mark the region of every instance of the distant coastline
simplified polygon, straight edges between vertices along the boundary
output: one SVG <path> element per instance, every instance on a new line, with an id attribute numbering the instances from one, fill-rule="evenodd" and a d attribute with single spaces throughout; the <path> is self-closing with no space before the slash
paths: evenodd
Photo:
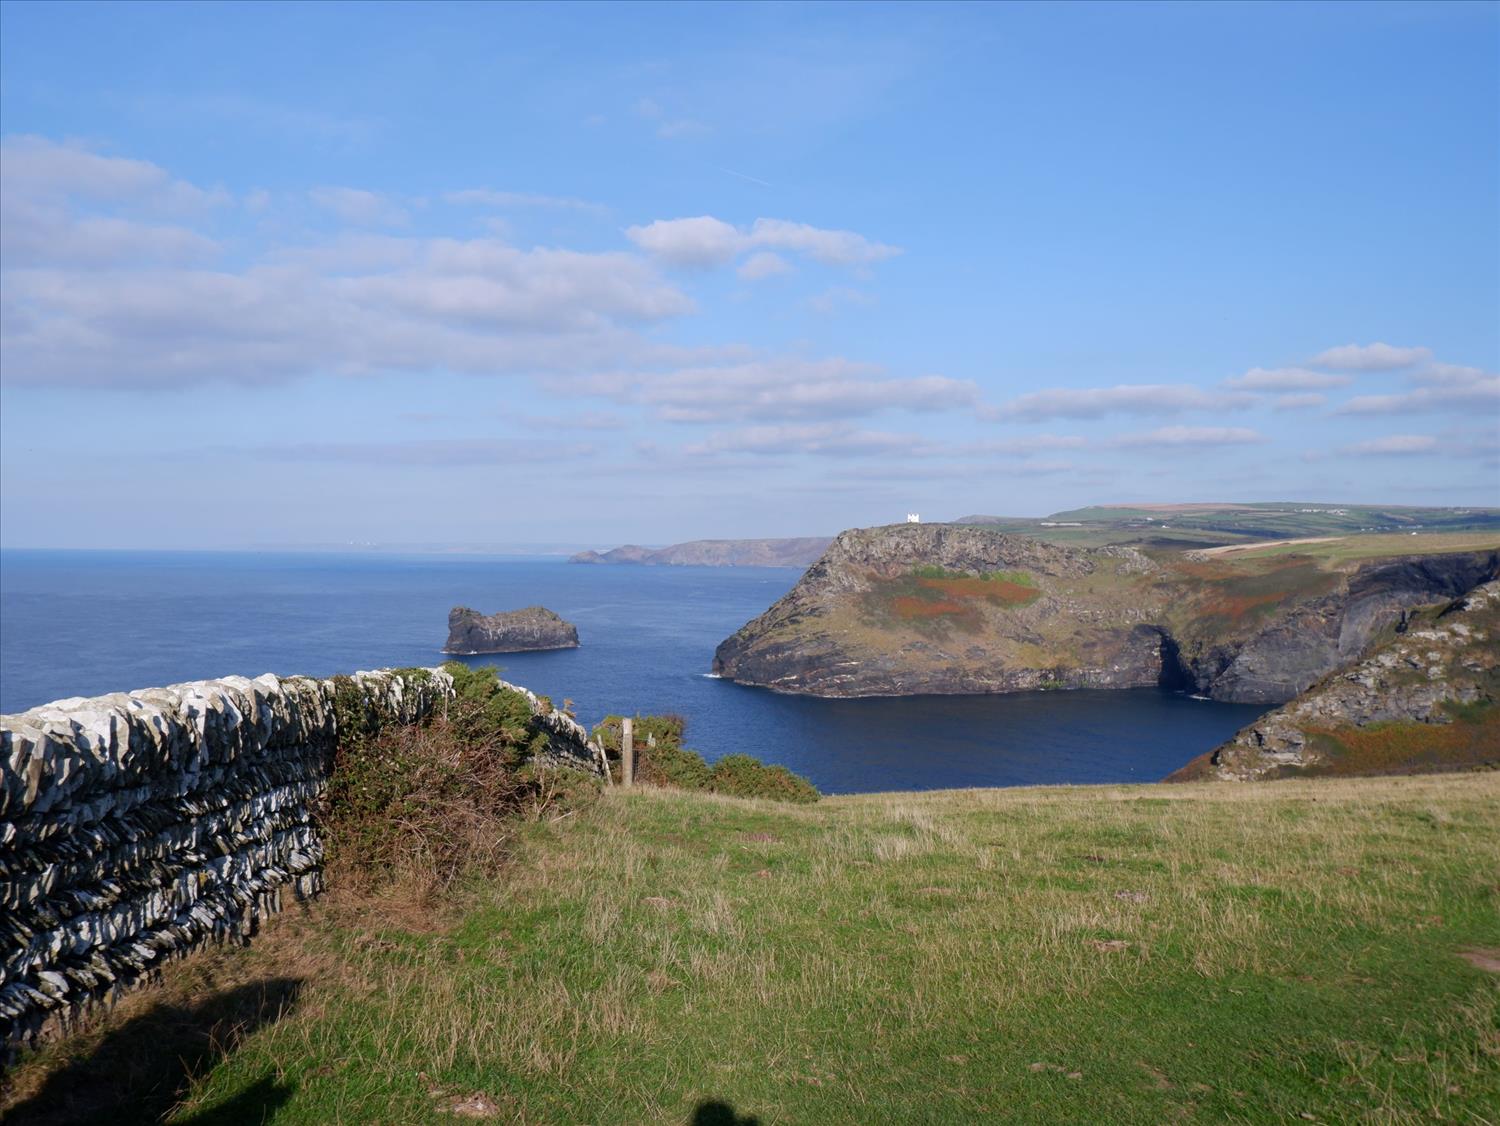
<path id="1" fill-rule="evenodd" d="M 697 540 L 655 549 L 634 545 L 625 545 L 605 552 L 585 551 L 572 556 L 568 562 L 579 564 L 781 567 L 808 567 L 832 544 L 832 537 L 805 537 L 801 538 L 729 540 Z"/>

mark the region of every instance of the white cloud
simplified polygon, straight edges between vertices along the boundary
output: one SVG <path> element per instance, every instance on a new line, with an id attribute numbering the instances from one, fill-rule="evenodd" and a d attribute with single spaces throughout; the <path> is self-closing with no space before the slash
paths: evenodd
<path id="1" fill-rule="evenodd" d="M 344 187 L 319 187 L 307 193 L 313 202 L 346 222 L 361 226 L 402 226 L 409 222 L 410 216 L 406 209 L 386 195 L 366 190 Z"/>
<path id="2" fill-rule="evenodd" d="M 4 272 L 4 377 L 7 382 L 83 386 L 170 386 L 201 382 L 272 383 L 319 373 L 450 370 L 485 375 L 595 370 L 602 364 L 690 363 L 696 351 L 652 343 L 634 328 L 691 312 L 693 302 L 634 255 L 519 250 L 497 242 L 368 237 L 266 260 L 235 272 L 135 263 L 128 269 L 82 270 L 65 261 Z"/>
<path id="3" fill-rule="evenodd" d="M 521 415 L 506 413 L 505 418 L 508 423 L 527 429 L 585 430 L 592 431 L 612 431 L 625 429 L 626 419 L 622 415 L 606 412 L 579 411 L 553 415 Z"/>
<path id="4" fill-rule="evenodd" d="M 1325 405 L 1327 401 L 1327 396 L 1320 393 L 1298 393 L 1282 395 L 1276 398 L 1272 405 L 1274 411 L 1285 411 L 1315 408 Z"/>
<path id="5" fill-rule="evenodd" d="M 495 240 L 433 239 L 421 243 L 422 254 L 414 269 L 375 276 L 331 279 L 328 283 L 339 296 L 351 298 L 362 306 L 394 309 L 409 314 L 462 323 L 529 328 L 591 329 L 613 320 L 655 321 L 685 314 L 695 307 L 684 294 L 657 278 L 646 264 L 631 255 L 612 253 L 594 254 L 548 249 L 522 251 Z"/>
<path id="6" fill-rule="evenodd" d="M 1085 447 L 1088 443 L 1083 436 L 1069 435 L 1040 434 L 1007 439 L 981 441 L 971 446 L 972 452 L 984 454 L 1015 455 L 1029 454 L 1045 450 L 1076 449 Z"/>
<path id="7" fill-rule="evenodd" d="M 638 328 L 692 312 L 694 302 L 638 254 L 516 249 L 496 239 L 417 238 L 344 230 L 318 242 L 267 247 L 248 261 L 220 270 L 221 245 L 201 229 L 227 195 L 178 180 L 156 165 L 32 137 L 6 138 L 0 163 L 0 241 L 3 245 L 3 378 L 13 384 L 162 387 L 201 382 L 271 383 L 321 373 L 461 371 L 477 374 L 573 372 L 611 364 L 685 364 L 727 354 L 727 350 L 679 348 L 650 341 Z M 391 197 L 353 187 L 323 187 L 307 195 L 343 222 L 357 226 L 400 223 L 406 211 Z M 258 189 L 245 195 L 244 207 L 261 214 L 276 205 L 273 196 Z M 573 206 L 577 201 L 508 196 L 515 204 Z M 159 221 L 164 213 L 182 218 L 182 225 Z"/>
<path id="8" fill-rule="evenodd" d="M 1310 362 L 1319 366 L 1352 371 L 1387 371 L 1410 367 L 1431 359 L 1431 350 L 1425 347 L 1399 347 L 1377 342 L 1366 345 L 1349 344 L 1328 349 L 1315 356 Z"/>
<path id="9" fill-rule="evenodd" d="M 703 215 L 628 227 L 625 232 L 629 239 L 644 250 L 675 265 L 700 268 L 725 264 L 739 255 L 754 250 L 779 250 L 804 254 L 823 264 L 847 267 L 866 266 L 900 254 L 899 248 L 874 242 L 854 232 L 819 228 L 799 223 L 773 219 L 758 218 L 747 231 L 712 216 Z"/>
<path id="10" fill-rule="evenodd" d="M 1075 463 L 1064 460 L 1028 459 L 1006 469 L 1007 474 L 1025 476 L 1048 476 L 1068 472 L 1077 468 Z"/>
<path id="11" fill-rule="evenodd" d="M 588 456 L 596 452 L 596 447 L 586 443 L 561 444 L 546 440 L 433 439 L 395 442 L 323 442 L 268 445 L 252 451 L 256 457 L 277 461 L 337 462 L 362 464 L 443 467 L 490 465 L 505 466 Z"/>
<path id="12" fill-rule="evenodd" d="M 1429 435 L 1391 435 L 1359 442 L 1341 447 L 1339 452 L 1359 456 L 1403 456 L 1420 455 L 1438 452 L 1438 439 Z"/>
<path id="13" fill-rule="evenodd" d="M 753 254 L 738 267 L 737 272 L 741 278 L 752 281 L 759 280 L 791 272 L 793 267 L 779 255 L 768 251 L 762 251 Z"/>
<path id="14" fill-rule="evenodd" d="M 870 241 L 855 232 L 817 228 L 807 224 L 762 218 L 755 221 L 748 236 L 751 245 L 804 253 L 823 264 L 843 266 L 869 265 L 901 254 L 900 248 Z"/>
<path id="15" fill-rule="evenodd" d="M 578 379 L 561 378 L 550 381 L 549 386 L 573 395 L 595 395 L 619 402 L 647 406 L 668 422 L 723 422 L 749 419 L 768 421 L 850 418 L 885 410 L 934 411 L 974 408 L 981 394 L 976 384 L 934 375 L 911 378 L 885 378 L 875 366 L 834 358 L 816 361 L 785 357 L 714 366 L 685 368 L 664 373 L 606 373 Z"/>
<path id="16" fill-rule="evenodd" d="M 1166 448 L 1188 446 L 1210 446 L 1256 444 L 1268 441 L 1266 437 L 1253 429 L 1233 427 L 1196 427 L 1172 426 L 1159 428 L 1148 432 L 1122 435 L 1114 439 L 1110 444 L 1124 448 Z"/>
<path id="17" fill-rule="evenodd" d="M 1421 387 L 1408 392 L 1382 395 L 1359 396 L 1349 399 L 1336 409 L 1336 413 L 1347 415 L 1370 415 L 1482 411 L 1493 412 L 1500 411 L 1500 376 L 1483 376 L 1473 380 Z"/>
<path id="18" fill-rule="evenodd" d="M 1227 410 L 1246 406 L 1254 402 L 1254 396 L 1244 392 L 1213 392 L 1189 385 L 1141 384 L 1098 388 L 1058 388 L 1027 393 L 985 413 L 991 417 L 1007 420 L 1036 421 L 1059 418 L 1095 418 L 1113 414 L 1172 414 L 1190 411 Z"/>
<path id="19" fill-rule="evenodd" d="M 61 144 L 39 136 L 21 135 L 0 140 L 0 189 L 5 193 L 60 203 L 71 198 L 142 206 L 165 213 L 180 214 L 191 213 L 229 202 L 231 197 L 221 189 L 206 190 L 170 176 L 164 169 L 147 161 L 100 155 L 78 145 Z"/>
<path id="20" fill-rule="evenodd" d="M 932 444 L 916 435 L 856 429 L 846 424 L 826 423 L 813 425 L 757 426 L 713 434 L 707 440 L 684 447 L 684 454 L 696 457 L 727 453 L 744 453 L 756 455 L 810 455 L 843 457 L 881 455 L 915 456 L 935 452 Z"/>
<path id="21" fill-rule="evenodd" d="M 1325 389 L 1346 386 L 1354 381 L 1350 376 L 1315 372 L 1298 368 L 1266 369 L 1257 367 L 1251 369 L 1242 375 L 1228 378 L 1223 381 L 1226 386 L 1242 390 L 1263 391 L 1301 391 Z"/>
<path id="22" fill-rule="evenodd" d="M 1488 379 L 1493 379 L 1494 375 L 1478 367 L 1440 363 L 1433 363 L 1412 374 L 1411 381 L 1421 384 L 1447 386 L 1470 386 L 1482 383 Z"/>
<path id="23" fill-rule="evenodd" d="M 709 215 L 672 220 L 658 220 L 644 226 L 631 226 L 624 231 L 629 239 L 644 250 L 675 265 L 701 268 L 725 264 L 747 248 L 746 237 L 730 224 Z"/>
<path id="24" fill-rule="evenodd" d="M 110 216 L 77 216 L 64 207 L 39 203 L 19 194 L 0 194 L 0 254 L 7 269 L 57 263 L 93 269 L 140 262 L 178 264 L 208 262 L 221 251 L 216 241 L 186 227 L 150 223 Z"/>

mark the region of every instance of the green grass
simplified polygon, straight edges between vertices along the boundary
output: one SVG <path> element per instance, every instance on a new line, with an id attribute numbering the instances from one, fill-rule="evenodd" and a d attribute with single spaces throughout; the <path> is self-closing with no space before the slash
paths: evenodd
<path id="1" fill-rule="evenodd" d="M 1193 504 L 1134 507 L 1096 506 L 1056 513 L 1041 520 L 1008 520 L 998 529 L 1072 546 L 1100 546 L 1109 542 L 1185 547 L 1314 536 L 1367 536 L 1419 530 L 1423 536 L 1433 533 L 1483 533 L 1493 538 L 1500 529 L 1500 510 L 1489 508 L 1434 508 L 1399 506 L 1353 506 L 1311 502 L 1277 502 L 1246 504 Z M 1044 525 L 1060 522 L 1079 522 L 1081 527 L 1062 528 Z"/>
<path id="2" fill-rule="evenodd" d="M 23 1098 L 49 1080 L 83 1091 L 90 1068 L 123 1085 L 107 1061 L 112 1036 L 139 1056 L 160 1046 L 142 1031 L 153 1006 L 260 981 L 300 981 L 294 1002 L 194 1057 L 198 1069 L 174 1090 L 176 1123 L 242 1120 L 284 1123 L 450 1121 L 453 1103 L 479 1094 L 503 1122 L 686 1123 L 710 1099 L 767 1123 L 1167 1122 L 1500 1121 L 1500 979 L 1460 958 L 1461 950 L 1500 947 L 1500 774 L 1227 785 L 1061 788 L 843 797 L 801 807 L 654 790 L 614 791 L 570 816 L 521 827 L 502 876 L 468 886 L 441 909 L 331 899 L 305 917 L 282 916 L 253 947 L 209 953 L 172 969 L 154 998 L 140 994 L 96 1029 L 23 1065 L 11 1098 Z"/>

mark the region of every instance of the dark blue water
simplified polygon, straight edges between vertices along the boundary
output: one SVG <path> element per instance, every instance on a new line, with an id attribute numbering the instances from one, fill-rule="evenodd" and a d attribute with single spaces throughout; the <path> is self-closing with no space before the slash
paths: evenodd
<path id="1" fill-rule="evenodd" d="M 298 673 L 320 676 L 359 669 L 439 663 L 449 607 L 463 603 L 487 612 L 542 603 L 578 625 L 582 645 L 574 650 L 468 659 L 502 666 L 506 678 L 560 701 L 573 699 L 580 720 L 591 725 L 608 712 L 676 712 L 688 718 L 688 742 L 711 760 L 740 750 L 804 773 L 827 792 L 1155 780 L 1226 738 L 1262 709 L 1213 703 L 1155 691 L 1039 693 L 1004 696 L 823 700 L 779 695 L 706 677 L 715 645 L 790 589 L 800 573 L 789 569 L 576 566 L 551 558 L 228 553 L 10 552 L 0 553 L 0 711 L 15 712 L 52 700 L 233 674 Z"/>

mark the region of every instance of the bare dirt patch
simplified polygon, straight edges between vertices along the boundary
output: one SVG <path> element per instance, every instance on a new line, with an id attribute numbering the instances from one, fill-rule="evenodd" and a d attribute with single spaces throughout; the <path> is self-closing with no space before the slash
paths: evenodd
<path id="1" fill-rule="evenodd" d="M 1500 948 L 1471 948 L 1457 952 L 1461 958 L 1478 968 L 1493 973 L 1500 974 Z"/>
<path id="2" fill-rule="evenodd" d="M 1226 555 L 1239 552 L 1267 548 L 1292 545 L 1333 542 L 1347 538 L 1342 536 L 1322 536 L 1232 544 L 1203 549 L 1194 552 L 1191 554 L 1208 557 Z"/>

